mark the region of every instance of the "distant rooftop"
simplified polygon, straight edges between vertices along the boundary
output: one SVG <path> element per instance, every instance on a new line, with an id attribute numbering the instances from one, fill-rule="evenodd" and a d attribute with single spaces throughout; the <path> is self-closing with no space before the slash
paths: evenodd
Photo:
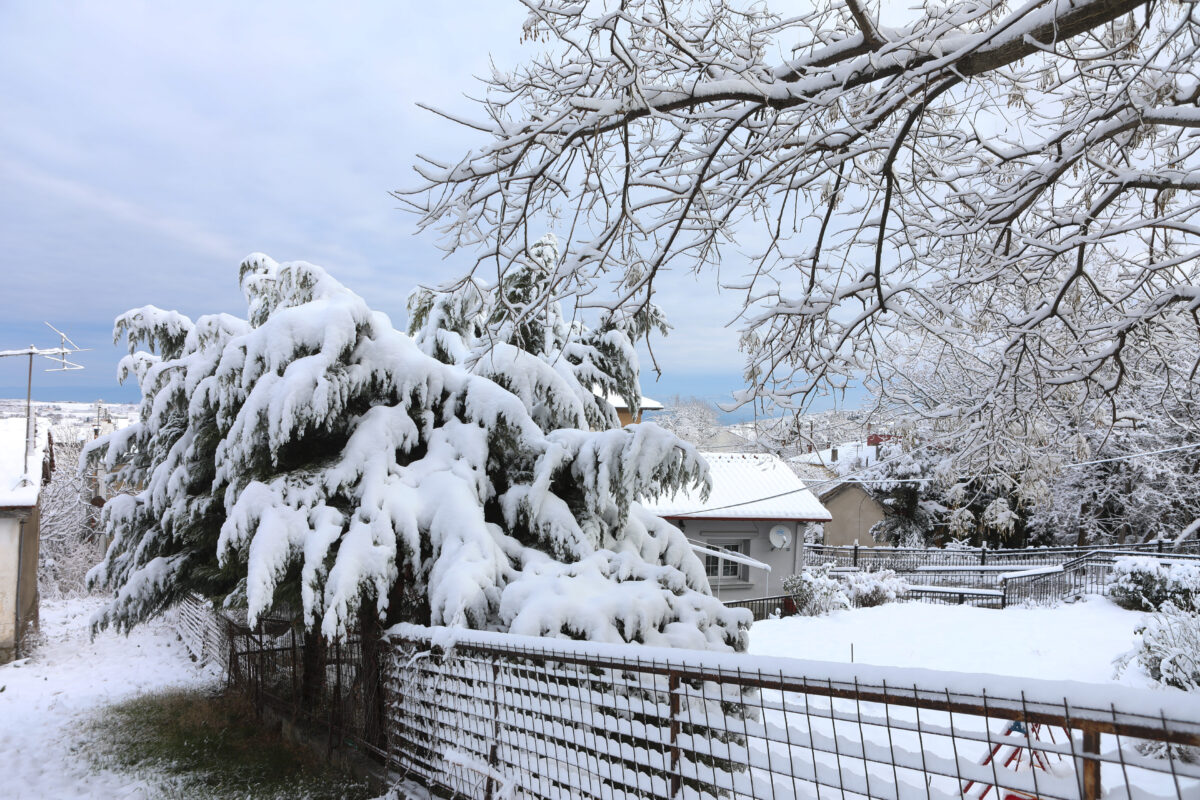
<path id="1" fill-rule="evenodd" d="M 701 501 L 699 491 L 679 492 L 672 496 L 643 503 L 647 508 L 657 515 L 670 518 L 745 519 L 779 519 L 805 521 L 829 521 L 832 517 L 795 473 L 778 457 L 768 454 L 741 454 L 704 452 L 704 456 L 710 467 L 712 490 L 707 501 Z"/>
<path id="2" fill-rule="evenodd" d="M 643 396 L 639 399 L 641 411 L 655 411 L 664 409 L 663 404 L 655 400 Z M 607 395 L 604 399 L 617 410 L 628 410 L 628 405 L 624 399 L 617 395 Z"/>

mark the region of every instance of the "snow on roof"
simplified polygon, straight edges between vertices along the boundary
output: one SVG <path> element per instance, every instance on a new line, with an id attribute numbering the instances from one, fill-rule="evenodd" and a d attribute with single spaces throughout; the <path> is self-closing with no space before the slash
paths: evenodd
<path id="1" fill-rule="evenodd" d="M 639 399 L 641 411 L 655 411 L 664 409 L 664 405 L 655 400 L 643 396 Z M 606 395 L 605 400 L 617 410 L 628 410 L 628 404 L 618 395 Z"/>
<path id="2" fill-rule="evenodd" d="M 829 521 L 831 515 L 804 484 L 782 460 L 772 454 L 741 454 L 704 452 L 703 456 L 709 464 L 712 490 L 706 503 L 701 501 L 699 491 L 679 492 L 672 496 L 644 503 L 653 513 L 666 517 L 690 517 L 716 519 L 774 519 L 816 521 Z"/>
<path id="3" fill-rule="evenodd" d="M 42 464 L 47 442 L 48 425 L 42 420 L 38 420 L 35 437 L 34 452 L 29 462 L 29 474 L 25 475 L 26 421 L 24 417 L 0 418 L 0 508 L 31 507 L 37 504 L 41 486 Z"/>
<path id="4" fill-rule="evenodd" d="M 858 466 L 864 466 L 874 463 L 878 458 L 875 447 L 870 445 L 865 441 L 856 441 L 838 444 L 831 447 L 795 456 L 789 460 L 795 463 L 816 465 L 830 467 L 837 463 L 858 460 Z M 835 459 L 833 450 L 838 451 Z"/>

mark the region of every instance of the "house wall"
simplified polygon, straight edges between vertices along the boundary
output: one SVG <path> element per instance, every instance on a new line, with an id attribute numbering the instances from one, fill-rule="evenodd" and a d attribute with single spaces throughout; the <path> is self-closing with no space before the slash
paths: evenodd
<path id="1" fill-rule="evenodd" d="M 782 520 L 771 521 L 690 519 L 672 521 L 691 539 L 703 542 L 714 549 L 719 549 L 720 545 L 740 541 L 749 542 L 749 551 L 746 555 L 771 567 L 770 573 L 758 568 L 747 567 L 741 571 L 746 579 L 709 578 L 714 595 L 725 601 L 743 600 L 783 593 L 782 580 L 797 571 L 797 525 L 794 521 Z M 786 525 L 792 541 L 789 547 L 777 550 L 770 544 L 768 533 L 778 525 Z"/>
<path id="2" fill-rule="evenodd" d="M 35 507 L 28 512 L 17 513 L 0 511 L 0 663 L 6 663 L 15 657 L 21 640 L 31 626 L 36 626 L 38 615 L 37 574 L 38 554 L 38 515 Z"/>
<path id="3" fill-rule="evenodd" d="M 832 521 L 824 523 L 824 544 L 837 546 L 858 544 L 862 546 L 877 546 L 870 532 L 872 526 L 883 519 L 884 513 L 881 507 L 867 492 L 857 485 L 849 485 L 830 497 L 822 499 L 822 503 L 832 515 Z"/>

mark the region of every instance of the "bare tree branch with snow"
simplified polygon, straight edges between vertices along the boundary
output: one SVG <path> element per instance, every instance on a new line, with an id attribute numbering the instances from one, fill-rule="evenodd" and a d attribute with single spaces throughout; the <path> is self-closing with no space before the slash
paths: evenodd
<path id="1" fill-rule="evenodd" d="M 884 343 L 903 341 L 944 353 L 973 378 L 971 397 L 956 408 L 925 404 L 921 413 L 976 421 L 1035 414 L 1068 386 L 1081 405 L 1100 403 L 1128 379 L 1135 344 L 1140 371 L 1163 370 L 1177 382 L 1191 383 L 1200 364 L 1200 288 L 1197 278 L 1200 97 L 1196 66 L 1200 35 L 1193 4 L 1121 0 L 925 3 L 907 20 L 887 19 L 901 11 L 863 0 L 820 0 L 789 17 L 758 3 L 629 0 L 619 3 L 522 0 L 529 11 L 525 34 L 540 43 L 539 54 L 522 67 L 488 76 L 479 120 L 466 121 L 485 141 L 456 161 L 424 160 L 418 185 L 402 193 L 447 249 L 474 252 L 478 269 L 503 271 L 529 251 L 531 231 L 557 230 L 565 253 L 549 285 L 589 306 L 627 314 L 645 306 L 662 271 L 720 269 L 722 281 L 742 291 L 749 388 L 738 397 L 796 409 L 865 375 L 880 380 Z"/>

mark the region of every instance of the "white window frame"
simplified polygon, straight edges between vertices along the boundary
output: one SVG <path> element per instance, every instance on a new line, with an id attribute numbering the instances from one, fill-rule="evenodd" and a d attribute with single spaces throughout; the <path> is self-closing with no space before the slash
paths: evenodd
<path id="1" fill-rule="evenodd" d="M 710 583 L 749 583 L 749 565 L 720 559 L 715 556 L 705 555 L 705 571 Z M 734 548 L 733 552 L 741 556 L 750 557 L 750 538 L 745 538 L 723 537 L 725 538 L 706 539 L 704 543 L 706 547 L 715 550 L 726 550 Z M 710 565 L 715 562 L 716 566 L 715 572 L 710 572 Z M 726 571 L 736 569 L 736 574 L 727 574 Z"/>

